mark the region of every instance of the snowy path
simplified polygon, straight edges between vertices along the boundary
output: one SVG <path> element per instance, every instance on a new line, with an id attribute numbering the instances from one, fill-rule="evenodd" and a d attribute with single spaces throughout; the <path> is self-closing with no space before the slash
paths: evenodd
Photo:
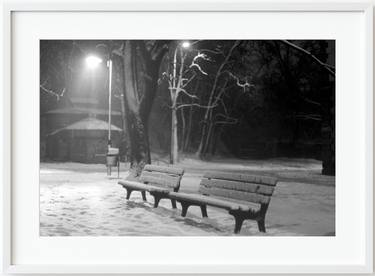
<path id="1" fill-rule="evenodd" d="M 183 236 L 232 235 L 234 223 L 233 218 L 224 210 L 208 207 L 208 218 L 202 220 L 199 207 L 190 207 L 187 218 L 180 217 L 180 205 L 176 211 L 171 208 L 171 203 L 167 200 L 161 200 L 159 208 L 153 209 L 152 204 L 152 197 L 148 196 L 148 202 L 143 202 L 139 192 L 133 192 L 130 202 L 125 199 L 125 190 L 117 184 L 118 179 L 108 179 L 105 174 L 105 167 L 101 165 L 92 165 L 73 163 L 41 163 L 40 207 L 40 236 L 85 236 L 89 235 L 98 236 L 142 235 L 153 236 Z M 244 171 L 267 175 L 275 175 L 281 177 L 274 194 L 266 217 L 267 235 L 333 235 L 335 230 L 335 194 L 334 177 L 319 176 L 319 164 L 312 164 L 308 162 L 302 166 L 296 166 L 278 160 L 275 164 L 255 162 L 244 167 L 230 165 L 225 163 L 212 165 L 204 164 L 205 169 L 213 169 L 233 171 Z M 186 162 L 181 165 L 187 168 L 181 184 L 181 191 L 193 192 L 197 190 L 200 178 L 203 173 L 198 166 Z M 240 235 L 263 235 L 258 232 L 256 221 L 245 221 Z M 125 177 L 127 173 L 123 172 L 121 177 Z M 307 180 L 302 183 L 301 179 Z"/>

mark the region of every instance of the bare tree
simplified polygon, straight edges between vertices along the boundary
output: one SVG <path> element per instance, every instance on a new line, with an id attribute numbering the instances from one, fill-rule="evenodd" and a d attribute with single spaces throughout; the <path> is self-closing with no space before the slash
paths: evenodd
<path id="1" fill-rule="evenodd" d="M 207 106 L 214 106 L 215 96 L 221 75 L 225 68 L 235 49 L 240 43 L 240 41 L 234 41 L 233 45 L 230 48 L 224 59 L 220 65 L 215 75 L 214 81 L 210 92 L 208 101 Z M 206 109 L 204 116 L 202 130 L 201 137 L 198 149 L 196 153 L 197 156 L 201 157 L 204 152 L 205 152 L 207 143 L 209 139 L 210 133 L 210 129 L 212 129 L 212 109 Z"/>
<path id="2" fill-rule="evenodd" d="M 203 70 L 199 64 L 199 59 L 208 60 L 208 57 L 204 54 L 199 52 L 192 60 L 190 66 L 186 66 L 186 62 L 187 54 L 182 44 L 178 41 L 174 46 L 172 68 L 170 67 L 169 72 L 163 74 L 167 78 L 171 104 L 171 142 L 170 163 L 174 164 L 178 162 L 178 153 L 179 149 L 178 142 L 178 126 L 177 111 L 185 107 L 191 107 L 195 106 L 205 108 L 206 107 L 194 102 L 194 100 L 199 98 L 197 96 L 188 92 L 187 86 L 195 79 L 196 75 L 195 70 L 199 71 L 203 76 L 208 74 Z M 184 103 L 180 104 L 178 101 L 182 94 L 191 99 L 191 103 Z M 183 110 L 181 110 L 183 124 L 185 127 L 185 119 Z M 185 134 L 183 131 L 182 138 Z"/>

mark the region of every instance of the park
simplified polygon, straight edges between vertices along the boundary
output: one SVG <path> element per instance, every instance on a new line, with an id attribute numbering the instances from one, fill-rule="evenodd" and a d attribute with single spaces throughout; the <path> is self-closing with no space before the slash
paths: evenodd
<path id="1" fill-rule="evenodd" d="M 189 40 L 40 40 L 40 236 L 275 236 L 335 236 L 335 40 Z"/>

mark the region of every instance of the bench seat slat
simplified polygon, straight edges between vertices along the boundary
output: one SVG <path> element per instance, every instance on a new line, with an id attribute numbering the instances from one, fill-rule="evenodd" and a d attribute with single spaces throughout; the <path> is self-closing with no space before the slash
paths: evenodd
<path id="1" fill-rule="evenodd" d="M 144 171 L 148 171 L 152 172 L 153 171 L 157 172 L 173 174 L 180 175 L 180 176 L 183 175 L 184 171 L 182 168 L 175 167 L 171 167 L 152 165 L 146 165 L 144 169 Z"/>
<path id="2" fill-rule="evenodd" d="M 235 199 L 252 202 L 262 204 L 268 204 L 270 200 L 270 197 L 268 196 L 263 195 L 254 193 L 250 193 L 242 191 L 233 190 L 225 189 L 214 187 L 210 188 L 203 185 L 200 185 L 199 190 L 200 193 L 206 195 L 224 197 L 228 198 Z"/>
<path id="3" fill-rule="evenodd" d="M 164 173 L 156 172 L 143 171 L 140 177 L 140 181 L 150 183 L 148 184 L 153 184 L 162 186 L 166 186 L 173 189 L 179 186 L 180 181 L 181 177 L 177 175 L 172 175 Z"/>
<path id="4" fill-rule="evenodd" d="M 236 202 L 230 201 L 223 198 L 212 197 L 198 194 L 181 193 L 171 192 L 168 197 L 178 200 L 176 201 L 184 201 L 195 204 L 200 205 L 208 205 L 221 208 L 228 210 L 237 211 L 239 210 L 247 212 L 253 212 L 255 215 L 260 209 L 260 204 L 250 203 L 247 202 L 243 204 Z"/>
<path id="5" fill-rule="evenodd" d="M 230 173 L 212 172 L 208 172 L 204 174 L 204 178 L 215 179 L 229 180 L 243 182 L 257 183 L 266 185 L 275 186 L 277 182 L 277 179 L 272 177 L 262 176 L 251 175 L 234 173 Z"/>
<path id="6" fill-rule="evenodd" d="M 139 191 L 157 192 L 162 193 L 169 193 L 170 190 L 166 188 L 164 188 L 157 186 L 146 184 L 145 184 L 138 182 L 124 180 L 120 181 L 117 183 L 125 188 L 127 188 Z"/>
<path id="7" fill-rule="evenodd" d="M 274 188 L 273 186 L 259 184 L 257 183 L 253 183 L 239 182 L 230 180 L 214 179 L 202 179 L 201 184 L 202 185 L 208 188 L 218 188 L 231 190 L 242 191 L 252 193 L 256 193 L 265 195 L 269 196 L 273 194 Z"/>

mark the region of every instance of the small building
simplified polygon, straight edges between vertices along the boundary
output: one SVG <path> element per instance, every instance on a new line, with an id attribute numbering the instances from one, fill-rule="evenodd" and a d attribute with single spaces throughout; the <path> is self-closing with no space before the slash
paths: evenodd
<path id="1" fill-rule="evenodd" d="M 41 160 L 75 161 L 82 162 L 97 162 L 101 163 L 105 158 L 98 155 L 106 152 L 102 146 L 98 146 L 98 140 L 103 140 L 101 143 L 107 147 L 108 122 L 109 111 L 99 104 L 98 100 L 90 97 L 82 98 L 73 97 L 69 99 L 68 103 L 61 101 L 57 108 L 48 110 L 41 113 L 40 122 L 40 156 Z M 120 140 L 117 141 L 117 136 L 121 136 L 122 117 L 120 111 L 112 109 L 111 113 L 112 125 L 112 145 L 119 148 Z M 79 143 L 85 148 L 86 154 L 81 149 L 76 154 L 72 147 L 76 147 L 80 148 Z M 95 158 L 91 155 L 95 147 Z M 86 142 L 91 145 L 82 145 Z M 72 132 L 70 128 L 76 128 Z M 71 135 L 75 137 L 73 142 Z"/>
<path id="2" fill-rule="evenodd" d="M 47 135 L 47 154 L 50 159 L 58 161 L 67 161 L 87 163 L 104 163 L 108 145 L 108 130 L 109 124 L 105 121 L 93 117 L 89 117 L 56 130 Z M 118 147 L 120 143 L 122 129 L 114 125 L 111 125 L 111 138 L 113 146 Z"/>

